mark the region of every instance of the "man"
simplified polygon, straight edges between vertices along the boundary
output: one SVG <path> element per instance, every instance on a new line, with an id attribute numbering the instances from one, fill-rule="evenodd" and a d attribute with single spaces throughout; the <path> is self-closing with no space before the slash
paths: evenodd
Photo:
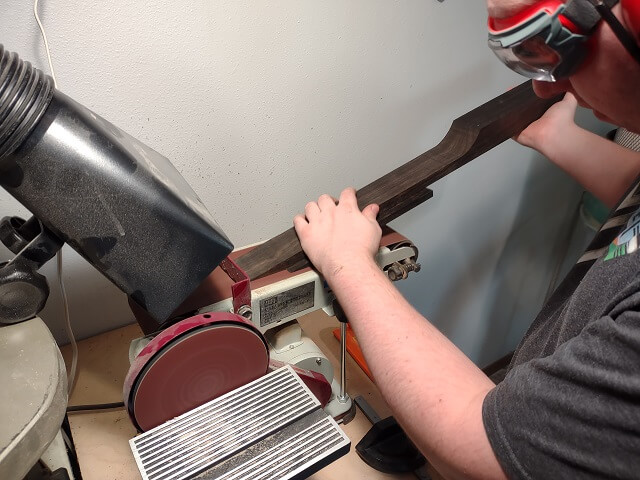
<path id="1" fill-rule="evenodd" d="M 636 252 L 639 232 L 630 227 L 596 260 L 583 261 L 568 276 L 535 321 L 517 351 L 506 378 L 497 386 L 406 301 L 373 262 L 381 234 L 376 218 L 378 207 L 371 204 L 359 212 L 353 188 L 341 193 L 338 206 L 328 194 L 306 205 L 304 213 L 293 220 L 303 248 L 336 294 L 356 334 L 378 386 L 403 428 L 436 469 L 447 478 L 631 478 L 640 476 L 640 274 L 640 253 Z M 552 83 L 536 82 L 535 89 L 543 97 L 565 91 L 573 93 L 581 104 L 593 108 L 600 117 L 640 132 L 640 64 L 635 62 L 604 21 L 599 21 L 590 37 L 587 56 L 568 77 Z M 537 3 L 530 0 L 489 0 L 489 17 L 508 19 Z M 629 28 L 617 5 L 612 11 Z"/>

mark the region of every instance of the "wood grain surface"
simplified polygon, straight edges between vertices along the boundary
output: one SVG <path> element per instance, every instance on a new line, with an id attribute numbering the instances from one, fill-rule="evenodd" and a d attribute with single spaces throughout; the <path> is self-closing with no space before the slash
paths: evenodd
<path id="1" fill-rule="evenodd" d="M 561 98 L 539 99 L 533 91 L 529 80 L 454 120 L 448 132 L 438 145 L 359 190 L 357 196 L 360 208 L 375 202 L 381 207 L 378 217 L 379 224 L 384 225 L 428 199 L 431 193 L 426 187 L 441 178 L 515 135 L 541 116 L 550 106 Z M 257 247 L 237 260 L 238 265 L 253 279 L 294 266 L 301 268 L 309 265 L 294 230 L 291 228 Z"/>

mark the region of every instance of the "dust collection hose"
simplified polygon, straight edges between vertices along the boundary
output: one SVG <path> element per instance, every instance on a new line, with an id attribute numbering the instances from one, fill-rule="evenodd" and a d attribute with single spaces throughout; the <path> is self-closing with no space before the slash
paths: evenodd
<path id="1" fill-rule="evenodd" d="M 166 158 L 54 88 L 53 79 L 7 50 L 0 43 L 0 185 L 28 209 L 54 236 L 67 243 L 150 314 L 160 327 L 172 312 L 212 271 L 233 247 L 198 197 L 180 174 Z"/>
<path id="2" fill-rule="evenodd" d="M 44 113 L 52 98 L 54 89 L 53 79 L 34 67 L 28 62 L 23 61 L 14 53 L 6 51 L 0 43 L 0 161 L 14 151 L 31 132 Z"/>

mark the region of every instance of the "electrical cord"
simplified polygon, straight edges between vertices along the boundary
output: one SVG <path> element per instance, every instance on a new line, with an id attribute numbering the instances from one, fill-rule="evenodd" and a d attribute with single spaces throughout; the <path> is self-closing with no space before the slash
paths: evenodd
<path id="1" fill-rule="evenodd" d="M 78 405 L 68 406 L 66 412 L 74 412 L 85 411 L 98 410 L 113 409 L 125 407 L 123 402 L 114 402 L 112 403 L 96 404 Z"/>
<path id="2" fill-rule="evenodd" d="M 63 307 L 65 323 L 65 330 L 72 347 L 72 360 L 70 370 L 68 376 L 68 396 L 70 396 L 75 386 L 78 357 L 78 349 L 76 340 L 72 330 L 70 319 L 68 300 L 62 274 L 63 268 L 62 248 L 57 252 L 57 276 L 63 303 Z M 34 0 L 33 12 L 43 38 L 49 66 L 52 79 L 56 88 L 58 86 L 52 61 L 48 41 L 44 27 L 39 17 L 38 10 L 38 0 Z"/>
<path id="3" fill-rule="evenodd" d="M 49 45 L 48 42 L 44 27 L 39 17 L 38 10 L 38 0 L 34 0 L 34 7 L 33 9 L 35 18 L 41 32 L 44 42 L 46 52 L 51 74 L 54 82 L 54 85 L 57 89 L 57 82 L 51 58 Z"/>
<path id="4" fill-rule="evenodd" d="M 70 397 L 75 385 L 77 378 L 78 348 L 72 328 L 70 319 L 68 299 L 62 275 L 63 267 L 62 249 L 57 252 L 57 275 L 63 303 L 65 323 L 65 330 L 72 347 L 72 359 L 70 371 L 68 375 L 68 396 Z"/>

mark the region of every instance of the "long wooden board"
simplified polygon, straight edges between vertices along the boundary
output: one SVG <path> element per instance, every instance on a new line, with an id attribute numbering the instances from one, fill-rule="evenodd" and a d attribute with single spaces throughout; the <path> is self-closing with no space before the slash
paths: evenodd
<path id="1" fill-rule="evenodd" d="M 534 94 L 530 80 L 514 88 L 454 120 L 448 132 L 438 145 L 359 190 L 357 196 L 360 208 L 375 202 L 381 207 L 378 217 L 379 224 L 384 225 L 431 197 L 430 192 L 426 187 L 451 172 L 515 135 L 541 116 L 559 97 L 551 99 L 540 99 Z M 255 248 L 236 261 L 252 280 L 295 265 L 298 267 L 305 265 L 305 257 L 295 231 L 291 228 Z"/>

